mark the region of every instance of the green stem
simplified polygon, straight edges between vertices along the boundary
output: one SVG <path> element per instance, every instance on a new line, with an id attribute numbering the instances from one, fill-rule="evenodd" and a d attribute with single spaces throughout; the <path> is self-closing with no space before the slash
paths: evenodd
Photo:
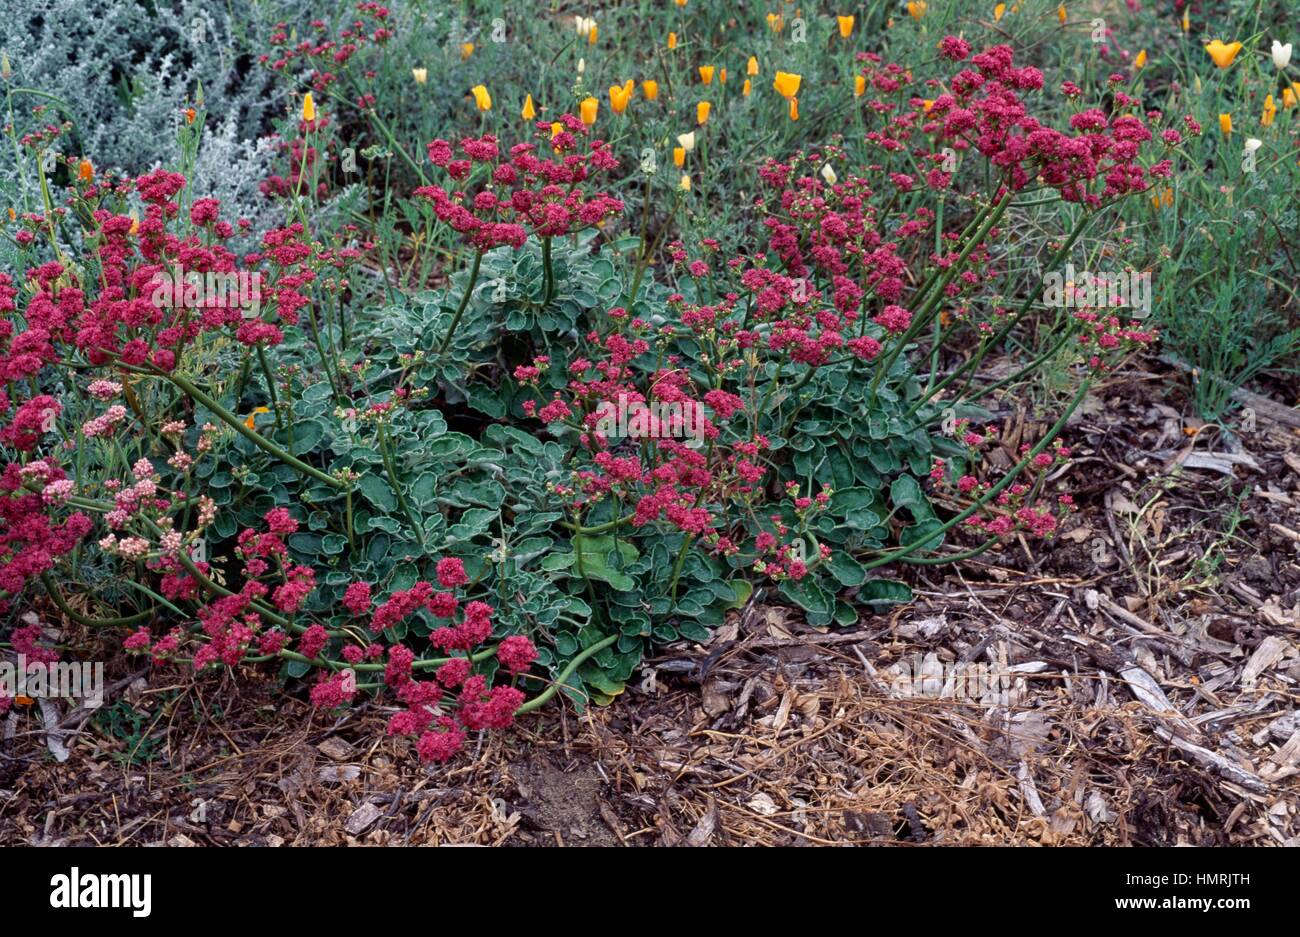
<path id="1" fill-rule="evenodd" d="M 449 326 L 445 337 L 438 350 L 439 357 L 445 354 L 450 345 L 477 282 L 479 275 L 483 251 L 479 250 L 475 254 L 469 276 L 468 283 L 457 309 Z M 547 239 L 545 247 L 549 248 L 549 239 Z"/>
<path id="2" fill-rule="evenodd" d="M 155 614 L 156 609 L 147 610 L 130 616 L 102 619 L 96 619 L 83 615 L 72 608 L 67 602 L 50 573 L 46 571 L 41 574 L 40 580 L 52 600 L 62 613 L 83 626 L 94 627 L 114 627 L 129 626 L 147 621 Z"/>
<path id="3" fill-rule="evenodd" d="M 938 565 L 966 560 L 981 555 L 999 541 L 996 537 L 990 539 L 978 547 L 973 549 L 958 553 L 926 558 L 906 557 L 900 558 L 900 562 L 921 565 Z"/>
<path id="4" fill-rule="evenodd" d="M 259 362 L 259 366 L 263 373 L 265 380 L 276 427 L 280 429 L 282 425 L 277 392 L 275 388 L 275 382 L 268 363 L 263 346 L 259 344 L 256 349 Z"/>
<path id="5" fill-rule="evenodd" d="M 572 675 L 581 664 L 602 650 L 614 644 L 620 635 L 616 634 L 605 638 L 575 656 L 549 687 L 537 696 L 520 706 L 515 712 L 516 717 L 537 709 L 544 705 L 557 693 L 560 688 Z"/>
<path id="6" fill-rule="evenodd" d="M 554 274 L 552 264 L 552 240 L 549 236 L 542 239 L 542 247 L 544 270 L 544 280 L 545 284 L 543 302 L 543 306 L 548 305 L 554 296 L 555 288 Z"/>
<path id="7" fill-rule="evenodd" d="M 677 555 L 672 572 L 670 584 L 670 597 L 675 604 L 678 582 L 687 552 L 694 538 L 692 534 L 686 534 L 685 539 Z"/>
<path id="8" fill-rule="evenodd" d="M 425 535 L 421 525 L 415 519 L 404 496 L 399 481 L 392 456 L 391 448 L 386 431 L 380 425 L 378 433 L 381 455 L 386 475 L 397 499 L 400 508 L 416 534 L 422 549 L 426 547 Z"/>
<path id="9" fill-rule="evenodd" d="M 864 569 L 873 569 L 901 559 L 939 538 L 965 520 L 1009 486 L 1026 466 L 1052 442 L 1064 427 L 1069 418 L 1082 401 L 1092 384 L 1092 379 L 1084 381 L 1073 400 L 1050 430 L 1001 480 L 967 508 L 928 534 L 909 544 L 883 554 L 876 559 L 862 564 Z"/>
<path id="10" fill-rule="evenodd" d="M 892 350 L 877 367 L 871 384 L 868 408 L 874 406 L 881 381 L 888 374 L 897 358 L 912 339 L 923 329 L 941 301 L 946 287 L 957 274 L 975 247 L 982 242 L 990 229 L 995 226 L 1010 205 L 1010 196 L 1004 196 L 990 212 L 988 207 L 982 210 L 986 215 L 980 226 L 965 245 L 956 260 L 935 284 L 929 295 L 925 296 L 921 308 L 914 313 L 912 322 L 904 334 L 894 341 Z"/>
<path id="11" fill-rule="evenodd" d="M 186 378 L 172 373 L 145 372 L 139 372 L 163 377 L 200 402 L 230 427 L 260 448 L 296 469 L 301 473 L 338 489 L 343 489 L 348 486 L 342 481 L 304 462 L 249 428 L 233 414 L 213 398 L 201 390 Z"/>

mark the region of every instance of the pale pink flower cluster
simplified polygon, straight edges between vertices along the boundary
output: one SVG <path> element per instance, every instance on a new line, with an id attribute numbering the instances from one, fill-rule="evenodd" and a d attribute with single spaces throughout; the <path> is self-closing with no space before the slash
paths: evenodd
<path id="1" fill-rule="evenodd" d="M 122 488 L 114 497 L 115 507 L 104 516 L 110 529 L 117 530 L 124 526 L 134 514 L 143 508 L 147 500 L 154 498 L 158 491 L 157 482 L 151 477 L 139 477 L 144 472 L 152 472 L 152 466 L 146 459 L 140 459 L 133 468 L 138 479 L 133 485 Z"/>
<path id="2" fill-rule="evenodd" d="M 119 395 L 123 389 L 120 383 L 104 379 L 98 379 L 91 382 L 88 388 L 88 393 L 93 397 L 102 401 L 107 401 Z"/>
<path id="3" fill-rule="evenodd" d="M 70 479 L 63 479 L 48 483 L 42 490 L 42 501 L 48 505 L 63 504 L 74 492 L 74 482 Z"/>
<path id="4" fill-rule="evenodd" d="M 167 556 L 173 556 L 178 553 L 182 545 L 182 536 L 180 532 L 172 530 L 165 533 L 161 540 L 160 545 L 162 553 Z"/>
<path id="5" fill-rule="evenodd" d="M 98 545 L 104 552 L 121 556 L 128 559 L 141 559 L 148 555 L 149 548 L 149 542 L 143 538 L 134 536 L 129 536 L 118 539 L 113 534 L 109 534 L 98 541 Z"/>
<path id="6" fill-rule="evenodd" d="M 95 437 L 110 434 L 115 428 L 126 416 L 126 409 L 120 405 L 114 405 L 103 414 L 90 420 L 83 424 L 82 431 L 86 437 Z"/>
<path id="7" fill-rule="evenodd" d="M 147 554 L 149 549 L 149 542 L 142 537 L 125 537 L 120 540 L 118 544 L 118 550 L 121 555 L 127 558 L 134 559 L 144 558 Z"/>
<path id="8" fill-rule="evenodd" d="M 37 460 L 21 467 L 20 471 L 24 480 L 36 480 L 45 481 L 50 475 L 50 467 L 45 460 Z"/>

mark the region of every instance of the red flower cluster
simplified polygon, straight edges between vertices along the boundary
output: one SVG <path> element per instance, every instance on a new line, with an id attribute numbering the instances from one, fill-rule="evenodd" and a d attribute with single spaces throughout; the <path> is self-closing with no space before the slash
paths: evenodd
<path id="1" fill-rule="evenodd" d="M 465 237 L 475 249 L 486 250 L 502 245 L 521 248 L 529 232 L 545 238 L 564 236 L 598 224 L 621 211 L 624 203 L 600 191 L 588 194 L 583 187 L 596 173 L 617 168 L 617 161 L 603 141 L 592 140 L 586 153 L 577 153 L 577 136 L 586 135 L 587 129 L 578 118 L 566 114 L 560 119 L 567 129 L 548 142 L 557 159 L 541 159 L 536 144 L 520 143 L 511 148 L 508 161 L 502 161 L 497 137 L 463 138 L 458 145 L 461 159 L 448 141 L 437 138 L 427 146 L 428 158 L 462 188 L 450 192 L 441 186 L 423 186 L 414 190 L 414 194 L 429 201 L 437 218 Z M 469 187 L 476 182 L 483 183 L 475 192 Z"/>
<path id="2" fill-rule="evenodd" d="M 61 484 L 70 485 L 63 470 L 44 461 L 35 461 L 23 466 L 11 462 L 0 474 L 0 613 L 8 612 L 12 598 L 21 593 L 31 580 L 52 569 L 57 558 L 70 552 L 91 530 L 92 522 L 83 512 L 75 511 L 63 523 L 57 523 L 49 516 L 48 506 L 40 490 Z"/>
<path id="3" fill-rule="evenodd" d="M 1045 492 L 1047 474 L 1069 463 L 1070 450 L 1056 439 L 1050 451 L 1041 452 L 1031 459 L 1021 480 L 1006 487 L 964 521 L 967 527 L 997 538 L 1004 538 L 1017 533 L 1049 540 L 1059 528 L 1061 520 L 1075 509 L 1073 497 L 1067 493 L 1057 494 L 1054 504 Z M 930 473 L 931 478 L 938 486 L 948 489 L 960 500 L 979 501 L 997 484 L 988 477 L 966 474 L 954 479 L 944 460 L 936 459 Z M 996 438 L 996 430 L 990 428 L 982 435 L 963 426 L 958 427 L 957 434 L 967 446 L 972 466 L 980 463 L 979 448 Z M 1033 448 L 1027 443 L 1020 446 L 1019 457 L 1025 458 Z"/>
<path id="4" fill-rule="evenodd" d="M 464 730 L 507 729 L 524 698 L 522 691 L 508 684 L 489 687 L 486 675 L 474 673 L 473 649 L 491 637 L 493 608 L 479 600 L 466 603 L 460 623 L 435 629 L 429 639 L 432 646 L 449 652 L 460 651 L 438 667 L 433 679 L 417 680 L 414 675 L 416 657 L 403 643 L 392 646 L 383 679 L 407 708 L 390 718 L 388 734 L 418 737 L 415 747 L 421 760 L 443 762 L 455 755 L 463 744 Z M 438 617 L 453 618 L 459 603 L 448 593 L 449 605 L 440 608 L 431 584 L 421 581 L 410 589 L 395 593 L 377 610 L 376 617 L 383 613 L 385 622 L 396 622 L 395 616 L 413 614 L 423 608 Z M 496 652 L 504 670 L 513 677 L 527 669 L 538 655 L 530 639 L 517 635 L 503 639 Z M 438 563 L 438 580 L 449 589 L 468 583 L 461 561 L 446 558 Z M 445 696 L 459 689 L 454 703 Z"/>
<path id="5" fill-rule="evenodd" d="M 288 22 L 277 23 L 269 41 L 276 53 L 259 55 L 259 62 L 273 71 L 285 71 L 298 61 L 313 67 L 312 85 L 318 91 L 323 91 L 339 79 L 332 69 L 345 67 L 358 52 L 369 47 L 383 47 L 393 36 L 389 8 L 375 2 L 361 2 L 356 5 L 359 17 L 344 26 L 336 39 L 323 38 L 329 27 L 324 20 L 313 20 L 311 25 L 320 39 L 305 38 L 290 46 L 291 31 Z"/>
<path id="6" fill-rule="evenodd" d="M 1147 171 L 1137 163 L 1142 144 L 1153 136 L 1139 115 L 1123 113 L 1141 102 L 1117 91 L 1113 118 L 1096 108 L 1074 114 L 1069 123 L 1075 135 L 1049 127 L 1030 114 L 1021 93 L 1043 88 L 1043 74 L 1034 67 L 1015 68 L 1012 48 L 1000 44 L 972 57 L 971 67 L 961 70 L 948 81 L 948 89 L 929 102 L 913 98 L 912 119 L 923 123 L 922 129 L 957 150 L 976 149 L 1001 171 L 1008 187 L 1017 191 L 1036 179 L 1059 191 L 1063 199 L 1098 207 L 1103 200 L 1145 190 Z M 964 50 L 949 42 L 952 59 Z M 1093 183 L 1101 179 L 1100 192 Z"/>

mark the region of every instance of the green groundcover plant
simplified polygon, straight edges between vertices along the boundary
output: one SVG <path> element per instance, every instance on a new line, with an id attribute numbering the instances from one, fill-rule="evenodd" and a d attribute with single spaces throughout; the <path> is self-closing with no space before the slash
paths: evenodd
<path id="1" fill-rule="evenodd" d="M 956 35 L 943 38 L 925 73 L 866 53 L 856 57 L 867 156 L 851 159 L 841 141 L 752 161 L 747 228 L 731 247 L 711 238 L 673 240 L 648 198 L 634 216 L 615 186 L 653 191 L 642 155 L 598 136 L 589 105 L 528 124 L 516 140 L 481 134 L 386 145 L 412 163 L 408 188 L 371 178 L 370 205 L 323 217 L 319 204 L 345 173 L 338 112 L 311 96 L 282 132 L 286 170 L 265 182 L 285 221 L 258 237 L 169 169 L 131 177 L 97 172 L 89 160 L 61 159 L 61 187 L 43 169 L 63 130 L 56 122 L 12 139 L 43 197 L 40 209 L 15 214 L 4 232 L 29 264 L 0 276 L 0 446 L 0 600 L 14 620 L 8 643 L 31 658 L 58 656 L 23 614 L 41 593 L 72 621 L 120 635 L 127 651 L 198 671 L 266 666 L 307 682 L 314 705 L 333 710 L 373 693 L 400 705 L 388 728 L 431 762 L 453 757 L 469 732 L 502 727 L 562 692 L 580 705 L 617 696 L 653 643 L 702 639 L 758 590 L 801 609 L 814 626 L 851 625 L 866 610 L 910 599 L 896 566 L 968 558 L 1013 535 L 1050 536 L 1072 502 L 1051 480 L 1068 454 L 1059 432 L 1098 374 L 1155 333 L 1092 296 L 1048 310 L 1046 347 L 1001 382 L 982 383 L 979 364 L 1039 308 L 1036 281 L 1009 267 L 1014 211 L 1054 211 L 1052 270 L 1098 218 L 1166 183 L 1181 130 L 1116 88 L 1106 109 L 1070 89 L 1053 89 L 1004 44 L 977 51 Z M 982 425 L 980 399 L 1065 356 L 1078 390 L 1047 432 L 1003 470 L 984 457 L 996 434 Z M 409 235 L 462 259 L 440 289 L 403 279 L 420 261 L 382 242 L 398 217 Z M 383 7 L 364 3 L 345 60 L 385 42 Z M 187 113 L 179 148 L 193 164 L 206 116 L 199 107 Z M 774 81 L 795 116 L 798 74 Z M 690 187 L 686 179 L 660 208 L 671 218 Z"/>

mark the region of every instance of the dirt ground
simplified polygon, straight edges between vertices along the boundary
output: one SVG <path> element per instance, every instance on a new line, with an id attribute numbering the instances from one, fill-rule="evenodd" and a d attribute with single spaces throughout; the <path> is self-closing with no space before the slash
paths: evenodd
<path id="1" fill-rule="evenodd" d="M 1263 413 L 1238 437 L 1179 418 L 1188 409 L 1172 376 L 1148 362 L 1109 380 L 1067 431 L 1076 459 L 1068 470 L 1081 509 L 1050 544 L 1017 542 L 961 564 L 892 570 L 913 583 L 918 601 L 845 630 L 814 631 L 793 612 L 755 600 L 703 645 L 685 643 L 661 649 L 613 705 L 581 712 L 552 705 L 507 733 L 494 733 L 448 767 L 423 768 L 405 744 L 384 738 L 385 708 L 366 704 L 331 722 L 270 680 L 134 671 L 124 657 L 109 665 L 110 700 L 94 720 L 26 706 L 0 722 L 0 844 L 331 844 L 626 845 L 849 844 L 1300 845 L 1300 428 Z M 998 678 L 985 696 L 905 678 L 958 663 Z M 1011 441 L 1032 441 L 1046 426 L 1031 413 L 1009 408 L 1004 417 Z"/>

